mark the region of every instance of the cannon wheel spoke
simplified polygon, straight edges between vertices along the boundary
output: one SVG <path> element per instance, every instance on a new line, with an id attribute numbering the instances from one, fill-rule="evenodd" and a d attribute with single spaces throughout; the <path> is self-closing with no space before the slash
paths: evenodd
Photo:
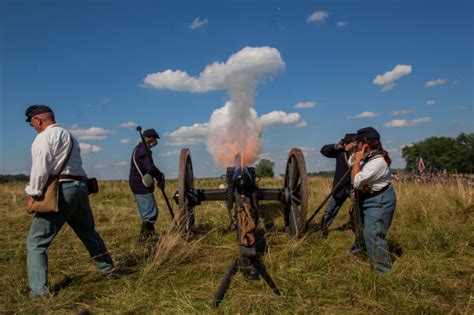
<path id="1" fill-rule="evenodd" d="M 286 223 L 288 228 L 289 233 L 292 237 L 297 238 L 301 237 L 303 233 L 306 219 L 308 200 L 308 192 L 306 168 L 304 156 L 301 150 L 297 148 L 293 148 L 289 154 L 286 167 L 284 189 L 290 191 L 290 199 L 287 204 L 285 210 Z"/>
<path id="2" fill-rule="evenodd" d="M 194 208 L 189 206 L 187 200 L 186 196 L 194 189 L 194 179 L 192 163 L 191 154 L 189 149 L 182 149 L 181 151 L 179 165 L 178 188 L 179 197 L 178 200 L 180 210 L 179 217 L 179 225 L 185 232 L 190 233 L 194 227 Z"/>

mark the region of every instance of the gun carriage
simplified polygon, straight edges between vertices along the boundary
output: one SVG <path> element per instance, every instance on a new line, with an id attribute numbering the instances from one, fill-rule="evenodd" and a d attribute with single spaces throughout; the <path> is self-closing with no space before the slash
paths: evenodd
<path id="1" fill-rule="evenodd" d="M 307 174 L 304 156 L 301 150 L 294 147 L 289 153 L 284 178 L 284 184 L 282 188 L 258 188 L 259 177 L 255 175 L 255 168 L 242 166 L 238 155 L 234 167 L 228 167 L 222 178 L 227 188 L 217 189 L 200 189 L 195 187 L 191 153 L 189 149 L 183 149 L 180 155 L 178 185 L 178 191 L 174 194 L 173 198 L 180 208 L 177 221 L 178 225 L 185 233 L 192 234 L 195 226 L 195 213 L 196 207 L 207 201 L 225 201 L 230 225 L 236 232 L 238 244 L 241 256 L 231 264 L 215 296 L 214 306 L 218 305 L 223 298 L 232 276 L 239 270 L 248 279 L 258 279 L 260 275 L 270 286 L 276 294 L 280 293 L 277 287 L 267 272 L 257 252 L 256 245 L 256 231 L 260 215 L 259 201 L 279 201 L 283 206 L 285 229 L 290 236 L 296 239 L 303 235 L 305 228 L 308 199 Z"/>

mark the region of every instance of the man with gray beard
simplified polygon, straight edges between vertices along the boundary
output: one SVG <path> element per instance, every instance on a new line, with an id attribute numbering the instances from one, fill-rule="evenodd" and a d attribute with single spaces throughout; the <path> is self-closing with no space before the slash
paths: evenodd
<path id="1" fill-rule="evenodd" d="M 82 242 L 88 251 L 96 268 L 103 274 L 109 277 L 115 277 L 112 259 L 100 235 L 96 232 L 93 215 L 89 203 L 86 180 L 87 176 L 82 167 L 79 144 L 69 132 L 56 123 L 53 111 L 47 105 L 32 105 L 26 110 L 27 122 L 33 127 L 38 134 L 33 142 L 31 150 L 32 156 L 32 165 L 29 183 L 25 190 L 28 196 L 24 207 L 31 214 L 34 201 L 39 199 L 45 193 L 48 180 L 55 177 L 59 177 L 58 201 L 58 212 L 35 213 L 27 239 L 27 264 L 30 292 L 31 298 L 48 294 L 48 270 L 47 249 L 64 224 L 68 223 Z"/>

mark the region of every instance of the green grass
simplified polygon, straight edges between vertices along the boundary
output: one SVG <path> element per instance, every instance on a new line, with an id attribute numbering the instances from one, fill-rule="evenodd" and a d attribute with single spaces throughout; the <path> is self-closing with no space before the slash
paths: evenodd
<path id="1" fill-rule="evenodd" d="M 49 250 L 49 277 L 51 286 L 63 287 L 54 295 L 34 300 L 28 299 L 25 240 L 32 218 L 21 209 L 25 199 L 23 183 L 0 184 L 0 210 L 3 215 L 0 225 L 0 313 L 76 313 L 85 308 L 93 313 L 192 313 L 196 312 L 255 313 L 439 313 L 473 313 L 474 305 L 473 287 L 474 275 L 474 212 L 473 189 L 456 185 L 423 185 L 415 183 L 395 184 L 398 200 L 395 216 L 388 238 L 393 248 L 402 253 L 397 259 L 392 273 L 380 277 L 372 271 L 367 261 L 347 255 L 348 249 L 353 240 L 352 232 L 331 231 L 327 240 L 311 230 L 300 240 L 294 241 L 284 233 L 281 206 L 277 203 L 262 203 L 263 217 L 259 227 L 268 247 L 263 261 L 283 294 L 277 297 L 262 280 L 246 281 L 240 273 L 235 276 L 223 301 L 217 311 L 211 308 L 212 299 L 229 264 L 238 254 L 235 235 L 227 230 L 227 215 L 224 202 L 208 202 L 198 207 L 196 221 L 199 232 L 192 240 L 187 241 L 169 231 L 171 222 L 161 195 L 156 191 L 160 212 L 157 229 L 161 235 L 161 242 L 143 247 L 138 241 L 140 221 L 135 202 L 126 181 L 101 182 L 101 192 L 91 197 L 97 229 L 104 239 L 118 267 L 124 275 L 120 279 L 111 280 L 104 278 L 95 271 L 83 246 L 68 226 L 63 228 Z M 330 179 L 310 178 L 310 212 L 323 199 L 331 184 Z M 217 187 L 220 180 L 196 180 L 195 186 L 201 188 Z M 282 181 L 265 179 L 260 183 L 260 187 L 282 187 Z M 337 226 L 347 221 L 347 203 L 333 226 Z M 170 197 L 176 189 L 176 181 L 168 181 L 167 192 Z"/>

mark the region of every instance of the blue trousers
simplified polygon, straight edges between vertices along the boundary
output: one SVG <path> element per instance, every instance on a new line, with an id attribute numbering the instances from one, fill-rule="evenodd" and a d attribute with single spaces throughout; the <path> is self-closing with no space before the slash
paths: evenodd
<path id="1" fill-rule="evenodd" d="M 66 182 L 60 182 L 58 212 L 44 213 L 36 213 L 33 219 L 27 239 L 27 264 L 30 293 L 32 297 L 44 294 L 48 292 L 48 264 L 47 249 L 66 221 L 83 243 L 92 258 L 93 263 L 100 272 L 106 274 L 112 271 L 113 267 L 113 262 L 101 237 L 96 231 L 92 212 L 89 204 L 87 186 L 85 181 L 68 181 Z"/>
<path id="2" fill-rule="evenodd" d="M 372 264 L 379 273 L 390 272 L 392 265 L 392 261 L 386 239 L 387 233 L 392 221 L 396 204 L 396 195 L 391 185 L 387 190 L 380 194 L 369 198 L 360 200 L 360 207 L 364 217 L 364 239 L 368 255 Z M 353 249 L 356 249 L 353 244 Z"/>
<path id="3" fill-rule="evenodd" d="M 324 211 L 324 215 L 323 216 L 325 220 L 325 223 L 326 227 L 329 227 L 336 217 L 340 209 L 344 203 L 346 201 L 347 197 L 339 198 L 334 198 L 334 196 L 330 196 L 332 197 L 329 200 L 329 202 Z"/>
<path id="4" fill-rule="evenodd" d="M 139 210 L 142 221 L 154 224 L 156 222 L 158 215 L 159 211 L 155 201 L 153 193 L 149 193 L 145 194 L 134 194 Z"/>

